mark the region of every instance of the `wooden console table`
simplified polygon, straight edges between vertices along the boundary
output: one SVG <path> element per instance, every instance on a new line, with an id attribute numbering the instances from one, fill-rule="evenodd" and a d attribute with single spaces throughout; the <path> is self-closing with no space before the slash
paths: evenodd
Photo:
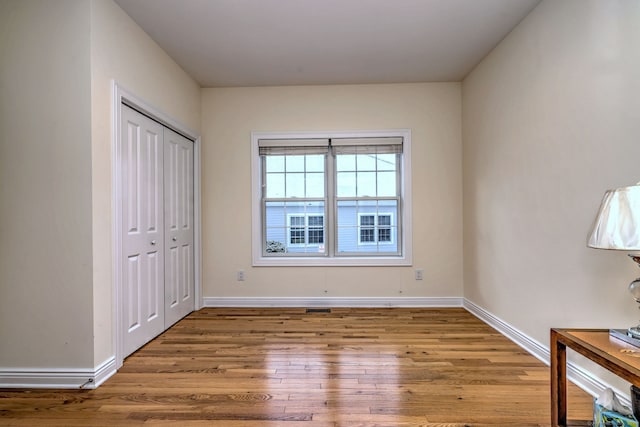
<path id="1" fill-rule="evenodd" d="M 585 357 L 636 386 L 640 386 L 640 349 L 615 338 L 609 336 L 609 330 L 601 329 L 563 329 L 553 328 L 550 333 L 551 361 L 551 423 L 553 427 L 567 426 L 567 390 L 566 367 L 566 347 L 570 348 Z"/>

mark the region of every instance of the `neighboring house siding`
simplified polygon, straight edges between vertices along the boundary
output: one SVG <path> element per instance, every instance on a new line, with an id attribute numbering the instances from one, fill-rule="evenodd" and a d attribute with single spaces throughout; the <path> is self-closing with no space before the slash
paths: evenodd
<path id="1" fill-rule="evenodd" d="M 358 207 L 355 202 L 340 201 L 338 215 L 338 244 L 340 253 L 377 252 L 396 252 L 398 248 L 397 229 L 396 225 L 397 211 L 394 201 L 379 201 L 376 208 L 376 202 L 371 202 L 368 206 L 362 202 Z M 290 240 L 289 228 L 291 216 L 325 214 L 322 205 L 318 203 L 298 203 L 270 202 L 266 209 L 266 240 L 281 242 L 287 248 L 287 252 L 304 253 L 322 252 L 320 244 L 292 244 Z M 386 228 L 391 235 L 382 242 L 359 242 L 360 225 L 359 220 L 361 215 L 370 215 L 385 216 L 390 219 L 390 226 L 380 225 L 374 230 L 377 238 L 379 228 Z M 325 237 L 324 242 L 326 242 L 326 221 L 324 221 L 325 227 Z"/>

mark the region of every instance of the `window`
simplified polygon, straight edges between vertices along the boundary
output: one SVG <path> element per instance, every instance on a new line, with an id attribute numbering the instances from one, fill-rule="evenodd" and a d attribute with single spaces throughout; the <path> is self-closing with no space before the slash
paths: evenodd
<path id="1" fill-rule="evenodd" d="M 317 244 L 319 245 L 324 243 L 324 217 L 321 215 L 308 216 L 308 244 Z"/>
<path id="2" fill-rule="evenodd" d="M 253 253 L 254 265 L 410 265 L 410 231 L 409 208 L 410 131 L 390 131 L 389 132 L 337 133 L 330 135 L 304 134 L 252 134 L 253 220 Z"/>
<path id="3" fill-rule="evenodd" d="M 288 246 L 315 246 L 316 252 L 318 251 L 320 245 L 324 244 L 324 215 L 320 214 L 289 214 L 288 219 Z M 267 240 L 272 241 L 274 236 Z"/>
<path id="4" fill-rule="evenodd" d="M 360 215 L 360 225 L 359 242 L 360 244 L 375 242 L 375 215 Z"/>
<path id="5" fill-rule="evenodd" d="M 359 214 L 359 238 L 358 242 L 360 245 L 375 244 L 393 244 L 392 236 L 393 224 L 392 226 L 391 214 Z"/>
<path id="6" fill-rule="evenodd" d="M 293 245 L 306 244 L 305 220 L 304 222 L 305 216 L 290 216 L 289 220 L 290 224 L 289 231 L 289 244 Z"/>

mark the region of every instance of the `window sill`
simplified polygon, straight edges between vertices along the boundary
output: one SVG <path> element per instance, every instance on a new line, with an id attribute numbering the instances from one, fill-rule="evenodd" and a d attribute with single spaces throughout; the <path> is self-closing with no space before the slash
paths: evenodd
<path id="1" fill-rule="evenodd" d="M 405 257 L 345 257 L 323 258 L 299 257 L 259 257 L 254 259 L 252 265 L 256 267 L 302 267 L 325 266 L 335 267 L 340 266 L 412 266 L 412 260 Z"/>

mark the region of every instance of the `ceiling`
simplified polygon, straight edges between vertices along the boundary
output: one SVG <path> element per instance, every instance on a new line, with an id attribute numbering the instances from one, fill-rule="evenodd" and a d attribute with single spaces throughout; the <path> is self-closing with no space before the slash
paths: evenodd
<path id="1" fill-rule="evenodd" d="M 177 63 L 203 87 L 348 84 L 461 81 L 541 0 L 115 0 Z"/>

